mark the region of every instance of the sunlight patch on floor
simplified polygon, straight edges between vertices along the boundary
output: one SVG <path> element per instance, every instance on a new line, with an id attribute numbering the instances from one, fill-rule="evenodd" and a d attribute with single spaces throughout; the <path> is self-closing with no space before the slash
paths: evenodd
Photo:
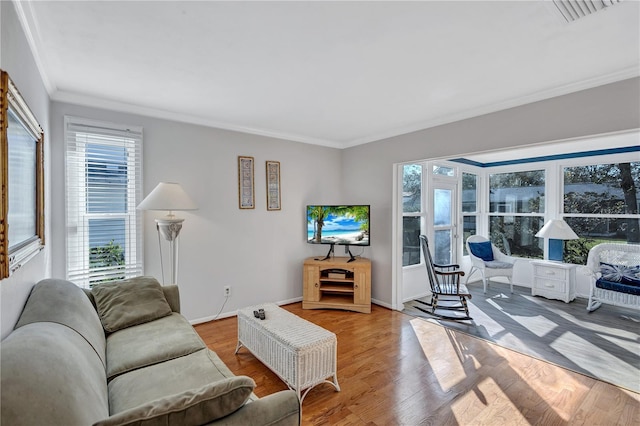
<path id="1" fill-rule="evenodd" d="M 494 423 L 500 419 L 502 424 L 517 425 L 524 425 L 529 423 L 516 406 L 512 402 L 510 398 L 496 382 L 491 378 L 486 378 L 474 389 L 452 402 L 451 406 L 451 410 L 457 421 L 461 425 L 474 423 L 475 424 L 482 424 L 490 419 Z"/>
<path id="2" fill-rule="evenodd" d="M 636 335 L 629 333 L 629 335 L 621 336 L 616 335 L 609 333 L 598 333 L 598 336 L 627 351 L 638 354 L 640 355 L 640 347 Z"/>
<path id="3" fill-rule="evenodd" d="M 534 317 L 527 317 L 510 314 L 502 309 L 503 308 L 491 299 L 486 301 L 506 316 L 510 318 L 537 336 L 542 337 L 546 335 L 556 328 L 557 324 L 542 315 L 537 315 Z M 535 318 L 535 322 L 531 320 Z"/>
<path id="4" fill-rule="evenodd" d="M 477 371 L 481 366 L 479 362 L 471 355 L 465 355 L 466 350 L 461 343 L 451 338 L 452 331 L 440 326 L 435 327 L 419 319 L 415 319 L 410 321 L 427 361 L 430 365 L 441 389 L 446 392 L 467 378 L 467 371 Z"/>
<path id="5" fill-rule="evenodd" d="M 633 377 L 640 377 L 640 370 L 616 357 L 598 346 L 593 344 L 571 332 L 566 332 L 549 345 L 578 366 L 590 372 L 595 377 L 607 377 L 607 372 L 612 371 L 618 371 L 625 375 Z M 594 359 L 600 361 L 594 363 Z M 583 348 L 577 351 L 576 348 Z M 585 361 L 588 357 L 589 362 Z"/>

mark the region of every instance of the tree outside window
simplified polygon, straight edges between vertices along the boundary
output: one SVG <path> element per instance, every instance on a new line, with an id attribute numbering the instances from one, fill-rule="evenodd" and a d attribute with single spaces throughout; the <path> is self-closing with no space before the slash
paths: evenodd
<path id="1" fill-rule="evenodd" d="M 586 264 L 586 259 L 589 251 L 594 245 L 605 242 L 624 243 L 640 243 L 640 223 L 638 189 L 640 185 L 640 162 L 600 164 L 564 168 L 564 204 L 563 209 L 566 221 L 580 238 L 565 243 L 565 261 L 578 264 Z"/>
<path id="2" fill-rule="evenodd" d="M 462 172 L 462 206 L 463 228 L 463 241 L 465 241 L 472 235 L 477 235 L 477 223 L 478 205 L 477 200 L 478 196 L 477 191 L 478 182 L 477 175 L 472 173 Z M 466 245 L 463 243 L 463 254 L 468 256 Z"/>
<path id="3" fill-rule="evenodd" d="M 423 168 L 421 164 L 408 164 L 403 166 L 403 192 L 402 196 L 403 202 L 403 266 L 415 265 L 420 263 L 420 249 L 419 236 L 421 232 L 422 202 L 422 178 Z"/>
<path id="4" fill-rule="evenodd" d="M 489 220 L 490 240 L 506 254 L 528 258 L 543 258 L 543 241 L 535 236 L 544 223 L 545 203 L 545 170 L 540 170 L 491 174 L 489 178 L 490 191 L 489 196 Z"/>

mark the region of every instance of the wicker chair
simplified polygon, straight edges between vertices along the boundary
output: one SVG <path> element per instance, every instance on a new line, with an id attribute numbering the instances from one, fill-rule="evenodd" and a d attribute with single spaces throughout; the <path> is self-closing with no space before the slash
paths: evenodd
<path id="1" fill-rule="evenodd" d="M 495 245 L 491 244 L 492 252 L 492 260 L 484 260 L 480 257 L 476 256 L 472 250 L 472 243 L 485 243 L 489 241 L 487 238 L 477 235 L 473 235 L 467 238 L 466 245 L 472 264 L 471 268 L 465 282 L 467 284 L 471 276 L 477 271 L 481 272 L 484 293 L 486 293 L 491 277 L 503 276 L 507 278 L 510 284 L 510 290 L 513 294 L 513 284 L 512 277 L 515 258 L 502 253 Z"/>
<path id="2" fill-rule="evenodd" d="M 426 236 L 420 235 L 420 242 L 425 261 L 426 268 L 432 294 L 431 303 L 418 301 L 430 307 L 430 310 L 422 309 L 418 307 L 417 309 L 443 319 L 460 320 L 470 320 L 467 299 L 471 299 L 471 295 L 465 285 L 461 283 L 461 277 L 464 276 L 464 271 L 460 270 L 458 265 L 438 265 L 433 263 Z M 460 315 L 442 315 L 435 310 L 448 310 L 464 312 L 464 316 Z"/>
<path id="3" fill-rule="evenodd" d="M 589 252 L 587 265 L 593 277 L 587 310 L 591 312 L 599 308 L 602 303 L 636 309 L 640 309 L 640 270 L 640 245 L 634 244 L 601 243 L 593 247 Z"/>

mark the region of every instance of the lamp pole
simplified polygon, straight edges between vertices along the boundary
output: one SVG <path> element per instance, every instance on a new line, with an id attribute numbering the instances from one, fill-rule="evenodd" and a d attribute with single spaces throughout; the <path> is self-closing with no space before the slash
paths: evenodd
<path id="1" fill-rule="evenodd" d="M 167 217 L 155 220 L 156 222 L 158 232 L 167 240 L 170 242 L 171 268 L 171 284 L 177 284 L 178 268 L 178 250 L 179 246 L 178 242 L 178 238 L 184 219 L 175 217 L 171 212 Z"/>

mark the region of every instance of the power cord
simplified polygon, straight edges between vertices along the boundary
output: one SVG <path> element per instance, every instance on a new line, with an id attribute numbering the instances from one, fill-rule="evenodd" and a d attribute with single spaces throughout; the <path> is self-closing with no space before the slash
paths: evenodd
<path id="1" fill-rule="evenodd" d="M 225 299 L 219 311 L 218 312 L 211 321 L 216 320 L 221 313 L 228 300 L 230 296 L 226 294 Z"/>
<path id="2" fill-rule="evenodd" d="M 160 258 L 161 268 L 162 282 L 164 286 L 166 284 L 164 274 L 163 260 L 162 251 L 162 247 L 160 235 L 159 226 L 158 224 L 156 225 L 158 238 L 159 246 Z M 177 283 L 172 283 L 175 284 Z"/>

